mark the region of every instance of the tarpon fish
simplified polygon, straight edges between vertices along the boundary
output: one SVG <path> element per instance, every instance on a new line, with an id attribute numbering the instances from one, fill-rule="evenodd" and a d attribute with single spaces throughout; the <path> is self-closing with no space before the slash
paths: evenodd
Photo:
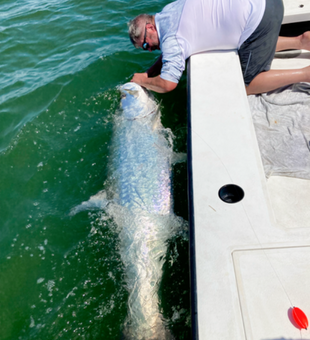
<path id="1" fill-rule="evenodd" d="M 173 159 L 172 140 L 172 132 L 162 126 L 160 119 L 159 106 L 155 101 L 151 94 L 138 85 L 131 82 L 120 87 L 121 97 L 121 109 L 115 120 L 113 138 L 111 148 L 110 178 L 113 183 L 109 191 L 113 194 L 113 203 L 109 204 L 104 192 L 99 193 L 73 210 L 73 214 L 88 207 L 106 208 L 107 212 L 112 215 L 120 228 L 120 251 L 125 270 L 126 286 L 129 293 L 128 308 L 128 313 L 124 328 L 124 339 L 142 340 L 161 339 L 172 339 L 159 308 L 158 290 L 162 274 L 163 263 L 167 249 L 167 241 L 176 231 L 180 226 L 180 220 L 173 213 L 171 182 L 171 171 Z"/>
<path id="2" fill-rule="evenodd" d="M 131 82 L 120 87 L 121 95 L 121 114 L 115 125 L 113 148 L 113 159 L 112 174 L 115 179 L 118 204 L 126 209 L 120 236 L 121 244 L 121 255 L 125 269 L 127 287 L 129 294 L 127 325 L 125 329 L 125 338 L 134 339 L 167 339 L 171 336 L 166 329 L 159 309 L 158 288 L 162 275 L 163 260 L 166 254 L 167 246 L 167 240 L 172 234 L 172 224 L 170 220 L 172 215 L 171 172 L 173 151 L 172 150 L 172 132 L 168 129 L 164 129 L 161 123 L 159 109 L 157 104 L 149 93 L 137 84 Z"/>

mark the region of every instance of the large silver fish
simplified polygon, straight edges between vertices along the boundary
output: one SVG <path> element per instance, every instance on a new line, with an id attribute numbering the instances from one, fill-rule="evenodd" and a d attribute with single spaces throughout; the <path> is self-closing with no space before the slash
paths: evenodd
<path id="1" fill-rule="evenodd" d="M 125 267 L 127 288 L 129 293 L 127 325 L 125 329 L 125 337 L 132 339 L 167 339 L 171 337 L 165 327 L 164 321 L 159 310 L 158 288 L 162 275 L 163 260 L 167 249 L 167 240 L 172 234 L 173 223 L 171 223 L 172 209 L 171 184 L 172 150 L 172 134 L 170 130 L 164 129 L 160 121 L 158 106 L 150 94 L 137 84 L 133 83 L 128 83 L 120 87 L 122 96 L 121 103 L 121 114 L 115 125 L 112 173 L 116 184 L 117 201 L 125 210 L 120 237 L 121 243 L 121 256 Z"/>
<path id="2" fill-rule="evenodd" d="M 171 333 L 167 330 L 162 314 L 159 309 L 158 289 L 162 274 L 162 267 L 167 248 L 167 241 L 176 231 L 180 226 L 184 226 L 183 222 L 173 214 L 171 186 L 171 171 L 174 154 L 172 148 L 172 132 L 161 125 L 159 108 L 151 94 L 138 85 L 131 82 L 120 87 L 121 95 L 121 107 L 120 114 L 115 118 L 114 131 L 111 149 L 110 177 L 113 183 L 110 188 L 113 198 L 112 203 L 107 205 L 106 192 L 100 192 L 73 210 L 73 214 L 86 208 L 95 207 L 103 208 L 114 217 L 120 229 L 120 251 L 125 270 L 126 286 L 129 293 L 128 308 L 128 313 L 124 328 L 124 338 L 133 340 L 172 339 Z"/>

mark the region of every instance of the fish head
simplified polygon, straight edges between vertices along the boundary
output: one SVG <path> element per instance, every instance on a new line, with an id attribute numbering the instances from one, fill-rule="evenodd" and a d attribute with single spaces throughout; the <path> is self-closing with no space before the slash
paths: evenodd
<path id="1" fill-rule="evenodd" d="M 123 110 L 123 114 L 125 118 L 129 120 L 133 120 L 143 118 L 150 115 L 156 114 L 158 105 L 156 103 L 152 94 L 148 91 L 139 85 L 133 82 L 129 82 L 119 87 L 121 94 L 121 106 Z"/>

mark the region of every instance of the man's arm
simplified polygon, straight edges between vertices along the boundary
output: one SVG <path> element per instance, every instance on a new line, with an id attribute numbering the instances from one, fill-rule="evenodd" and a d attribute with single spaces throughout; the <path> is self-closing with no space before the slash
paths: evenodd
<path id="1" fill-rule="evenodd" d="M 159 93 L 164 93 L 169 92 L 175 89 L 177 85 L 177 83 L 162 79 L 158 74 L 158 76 L 149 78 L 148 73 L 144 72 L 146 73 L 135 73 L 131 81 L 136 83 L 146 88 Z"/>

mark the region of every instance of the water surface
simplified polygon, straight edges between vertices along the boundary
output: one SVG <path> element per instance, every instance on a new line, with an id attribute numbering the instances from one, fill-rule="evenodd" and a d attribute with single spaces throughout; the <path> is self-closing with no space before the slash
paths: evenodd
<path id="1" fill-rule="evenodd" d="M 141 12 L 157 13 L 168 1 L 127 1 L 69 0 L 61 1 L 16 0 L 0 4 L 2 18 L 0 26 L 1 51 L 0 80 L 0 321 L 1 328 L 0 339 L 120 339 L 127 310 L 127 292 L 124 285 L 124 274 L 119 252 L 119 239 L 115 222 L 103 211 L 83 212 L 75 216 L 69 216 L 70 210 L 104 188 L 108 181 L 109 148 L 113 129 L 113 118 L 120 101 L 117 86 L 129 80 L 134 72 L 143 72 L 159 54 L 139 51 L 132 48 L 127 35 L 127 21 Z M 188 260 L 188 242 L 178 236 L 170 240 L 164 268 L 164 275 L 159 289 L 161 309 L 171 330 L 177 339 L 190 339 Z M 165 95 L 156 95 L 161 104 L 163 126 L 171 128 L 175 136 L 174 147 L 175 152 L 186 152 L 186 79 L 182 78 L 177 90 Z M 187 220 L 186 163 L 174 167 L 173 185 L 176 214 Z"/>

